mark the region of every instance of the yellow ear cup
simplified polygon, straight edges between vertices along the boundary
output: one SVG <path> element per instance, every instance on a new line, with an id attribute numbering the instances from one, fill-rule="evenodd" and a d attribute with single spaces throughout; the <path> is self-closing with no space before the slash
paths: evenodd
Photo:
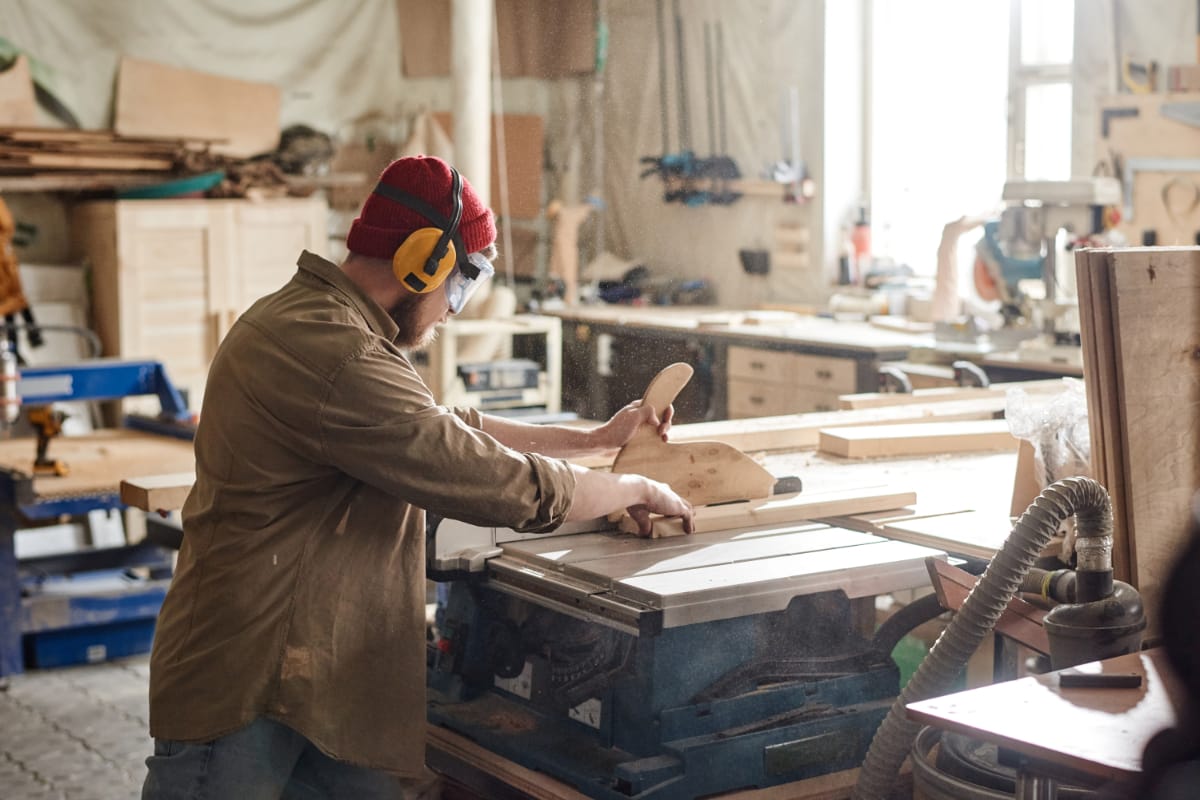
<path id="1" fill-rule="evenodd" d="M 446 254 L 437 261 L 433 269 L 429 269 L 429 263 L 432 259 L 433 252 L 443 234 L 441 230 L 431 227 L 419 229 L 410 234 L 394 253 L 392 260 L 394 276 L 413 292 L 421 294 L 430 292 L 442 284 L 456 264 L 456 252 L 453 242 L 448 242 Z"/>

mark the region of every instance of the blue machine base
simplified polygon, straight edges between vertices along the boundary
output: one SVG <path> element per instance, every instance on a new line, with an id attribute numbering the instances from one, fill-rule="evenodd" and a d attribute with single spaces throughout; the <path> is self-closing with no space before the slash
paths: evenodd
<path id="1" fill-rule="evenodd" d="M 96 571 L 69 577 L 56 577 L 31 585 L 30 596 L 21 599 L 22 650 L 25 668 L 44 668 L 97 662 L 148 652 L 151 646 L 156 620 L 170 580 L 144 580 L 128 578 L 119 571 Z"/>
<path id="2" fill-rule="evenodd" d="M 890 708 L 891 700 L 879 700 L 833 712 L 827 708 L 805 719 L 754 730 L 732 731 L 665 742 L 661 754 L 643 757 L 599 744 L 593 731 L 581 724 L 546 713 L 493 692 L 465 702 L 454 702 L 433 688 L 429 689 L 428 720 L 469 738 L 488 750 L 514 762 L 551 775 L 596 800 L 693 800 L 719 793 L 772 786 L 860 766 L 872 736 Z"/>
<path id="3" fill-rule="evenodd" d="M 26 668 L 49 668 L 92 663 L 150 652 L 155 626 L 155 619 L 143 619 L 108 624 L 28 634 L 23 635 L 23 648 Z"/>

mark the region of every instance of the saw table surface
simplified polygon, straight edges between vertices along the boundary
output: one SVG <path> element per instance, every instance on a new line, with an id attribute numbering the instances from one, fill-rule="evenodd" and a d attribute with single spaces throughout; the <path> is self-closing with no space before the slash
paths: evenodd
<path id="1" fill-rule="evenodd" d="M 661 611 L 664 628 L 784 609 L 794 596 L 841 589 L 850 598 L 873 596 L 927 584 L 926 557 L 945 557 L 942 551 L 813 522 L 729 530 L 660 539 L 645 539 L 612 532 L 539 537 L 503 543 L 504 558 L 523 564 L 527 570 L 563 575 L 615 598 L 632 601 Z"/>
<path id="2" fill-rule="evenodd" d="M 49 446 L 49 455 L 66 463 L 71 470 L 67 476 L 32 476 L 37 440 L 29 437 L 0 440 L 0 467 L 15 479 L 26 480 L 32 477 L 34 500 L 104 494 L 118 494 L 121 479 L 134 475 L 180 472 L 194 469 L 193 445 L 191 441 L 126 429 L 105 429 L 84 435 L 56 437 Z"/>

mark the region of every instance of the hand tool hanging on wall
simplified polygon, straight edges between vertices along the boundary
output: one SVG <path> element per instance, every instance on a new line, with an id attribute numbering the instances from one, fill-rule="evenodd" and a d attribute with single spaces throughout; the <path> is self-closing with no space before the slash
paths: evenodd
<path id="1" fill-rule="evenodd" d="M 709 122 L 710 156 L 704 163 L 704 172 L 714 181 L 709 200 L 715 204 L 730 204 L 742 195 L 730 189 L 729 181 L 742 177 L 740 171 L 733 159 L 727 155 L 724 91 L 724 67 L 723 26 L 718 22 L 705 24 L 706 97 Z M 714 122 L 714 113 L 719 127 L 719 142 Z M 715 48 L 715 60 L 712 52 Z M 714 99 L 714 82 L 715 86 L 715 104 Z M 714 41 L 710 46 L 710 38 Z"/>
<path id="2" fill-rule="evenodd" d="M 723 44 L 719 23 L 705 23 L 705 77 L 710 155 L 706 158 L 698 157 L 691 145 L 689 97 L 683 23 L 678 0 L 673 1 L 673 19 L 675 36 L 677 117 L 679 149 L 672 153 L 670 143 L 667 62 L 667 38 L 664 2 L 657 0 L 657 23 L 663 148 L 661 155 L 641 157 L 641 163 L 649 165 L 641 174 L 642 178 L 657 174 L 664 182 L 664 201 L 696 206 L 712 203 L 729 204 L 741 195 L 730 190 L 728 182 L 741 176 L 733 159 L 724 154 L 725 132 L 723 77 Z M 717 118 L 719 113 L 721 153 L 717 152 Z"/>

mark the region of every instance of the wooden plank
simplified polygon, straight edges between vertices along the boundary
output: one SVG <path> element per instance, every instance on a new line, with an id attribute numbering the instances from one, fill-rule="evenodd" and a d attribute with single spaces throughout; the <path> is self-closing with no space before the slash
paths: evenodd
<path id="1" fill-rule="evenodd" d="M 476 743 L 437 725 L 426 724 L 426 746 L 440 751 L 501 781 L 534 800 L 588 800 L 587 796 L 580 793 L 563 783 L 543 773 L 524 767 L 485 749 Z"/>
<path id="2" fill-rule="evenodd" d="M 1111 305 L 1113 312 L 1113 343 L 1120 394 L 1124 473 L 1124 492 L 1133 581 L 1150 613 L 1159 607 L 1160 588 L 1189 534 L 1192 496 L 1200 484 L 1200 399 L 1200 248 L 1152 248 L 1113 252 L 1110 259 Z"/>
<path id="3" fill-rule="evenodd" d="M 222 144 L 214 144 L 213 151 L 239 157 L 247 157 L 274 150 L 279 145 L 281 94 L 279 88 L 269 84 L 245 81 L 175 67 L 125 56 L 120 60 L 115 99 L 114 129 L 123 136 L 182 136 L 222 140 Z"/>
<path id="4" fill-rule="evenodd" d="M 20 54 L 11 66 L 0 74 L 0 124 L 11 125 L 37 125 L 37 110 L 33 84 L 27 57 Z"/>
<path id="5" fill-rule="evenodd" d="M 174 167 L 174 158 L 158 158 L 111 155 L 72 154 L 44 152 L 38 153 L 31 152 L 17 157 L 34 169 L 117 170 L 167 171 Z"/>
<path id="6" fill-rule="evenodd" d="M 1098 371 L 1096 378 L 1101 415 L 1101 434 L 1104 445 L 1104 484 L 1110 496 L 1113 515 L 1113 562 L 1115 578 L 1136 583 L 1135 553 L 1132 544 L 1134 536 L 1134 520 L 1128 509 L 1126 475 L 1126 452 L 1129 442 L 1125 434 L 1124 411 L 1120 373 L 1115 347 L 1115 325 L 1111 289 L 1111 250 L 1094 253 L 1091 280 Z"/>
<path id="7" fill-rule="evenodd" d="M 961 421 L 856 427 L 822 430 L 818 449 L 822 452 L 852 458 L 902 456 L 998 450 L 1016 450 L 1019 440 L 1011 434 L 1006 420 L 985 420 L 981 421 Z"/>
<path id="8" fill-rule="evenodd" d="M 797 414 L 676 425 L 671 428 L 670 437 L 671 442 L 721 441 L 745 452 L 797 451 L 815 449 L 818 445 L 820 431 L 824 429 L 864 425 L 929 422 L 956 420 L 984 420 L 1002 417 L 1005 409 L 1005 398 L 986 397 L 973 400 L 878 408 Z M 611 465 L 612 456 L 570 459 L 581 466 L 597 467 Z"/>
<path id="9" fill-rule="evenodd" d="M 132 507 L 151 512 L 170 511 L 177 510 L 181 508 L 195 481 L 195 472 L 184 472 L 123 479 L 120 483 L 120 496 L 123 503 Z"/>
<path id="10" fill-rule="evenodd" d="M 1020 389 L 1032 393 L 1050 393 L 1060 390 L 1063 384 L 1060 378 L 995 384 L 987 388 L 975 387 L 936 387 L 924 389 L 916 389 L 910 393 L 860 393 L 839 396 L 839 408 L 844 409 L 872 408 L 923 403 L 948 402 L 981 398 L 1007 397 L 1007 392 L 1012 389 Z"/>
<path id="11" fill-rule="evenodd" d="M 849 515 L 902 507 L 916 502 L 916 493 L 909 491 L 899 491 L 881 486 L 837 491 L 788 494 L 764 500 L 698 508 L 694 516 L 694 533 L 702 533 L 733 528 L 797 522 L 816 518 Z M 653 519 L 651 537 L 684 536 L 680 519 L 658 517 Z M 623 517 L 619 526 L 623 532 L 637 534 L 637 526 L 631 518 Z"/>

